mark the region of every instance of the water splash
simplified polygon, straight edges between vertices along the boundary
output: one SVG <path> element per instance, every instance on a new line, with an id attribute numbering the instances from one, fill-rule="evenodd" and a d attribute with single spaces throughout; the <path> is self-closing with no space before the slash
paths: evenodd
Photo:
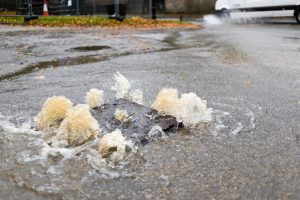
<path id="1" fill-rule="evenodd" d="M 13 124 L 10 120 L 11 117 L 7 117 L 3 115 L 0 112 L 0 131 L 2 130 L 4 133 L 9 134 L 30 134 L 34 135 L 39 134 L 41 133 L 32 129 L 32 121 L 27 118 L 18 125 L 14 123 Z"/>
<path id="2" fill-rule="evenodd" d="M 98 149 L 101 154 L 103 158 L 108 158 L 114 162 L 118 162 L 124 160 L 124 159 L 131 151 L 133 147 L 133 145 L 131 141 L 126 140 L 122 133 L 119 129 L 116 130 L 110 133 L 106 134 L 101 138 Z"/>
<path id="3" fill-rule="evenodd" d="M 160 115 L 167 115 L 178 116 L 179 101 L 177 89 L 171 88 L 162 88 L 156 97 L 156 98 L 153 103 L 152 106 L 153 109 L 158 111 Z"/>
<path id="4" fill-rule="evenodd" d="M 31 136 L 30 142 L 16 154 L 16 162 L 26 167 L 21 168 L 34 169 L 32 174 L 33 179 L 27 182 L 36 192 L 48 194 L 65 191 L 66 184 L 56 184 L 55 180 L 64 180 L 76 173 L 78 169 L 75 164 L 80 164 L 78 176 L 83 181 L 106 179 L 110 179 L 124 177 L 134 177 L 133 168 L 127 166 L 133 166 L 137 163 L 141 163 L 145 161 L 142 155 L 138 155 L 139 151 L 135 151 L 138 147 L 134 146 L 128 139 L 135 142 L 133 134 L 136 133 L 138 139 L 146 137 L 150 142 L 168 137 L 171 132 L 174 132 L 179 129 L 167 130 L 171 121 L 167 118 L 161 123 L 156 122 L 167 116 L 161 116 L 149 108 L 122 99 L 118 101 L 111 102 L 95 109 L 89 109 L 86 104 L 83 112 L 78 112 L 75 118 L 69 118 L 67 113 L 65 119 L 74 123 L 80 128 L 87 127 L 87 131 L 94 130 L 86 126 L 86 120 L 90 121 L 91 118 L 82 117 L 81 113 L 91 112 L 101 125 L 102 129 L 109 133 L 104 136 L 104 138 L 98 131 L 92 140 L 85 136 L 86 130 L 72 131 L 66 127 L 61 130 L 56 129 L 55 134 L 58 132 L 66 133 L 65 137 L 60 138 L 46 131 L 42 134 Z M 216 100 L 210 97 L 209 106 L 214 108 L 212 112 L 213 120 L 208 127 L 215 131 L 217 136 L 226 134 L 231 137 L 255 128 L 256 114 L 254 107 L 245 102 L 234 99 L 229 100 L 222 97 Z M 198 121 L 210 121 L 209 113 L 212 111 L 206 106 L 206 102 L 193 93 L 183 94 L 179 97 L 177 89 L 171 88 L 165 88 L 165 94 L 155 100 L 161 115 L 166 115 L 171 112 L 186 124 L 189 123 L 194 124 Z M 0 134 L 4 126 L 5 132 L 8 130 L 17 133 L 21 131 L 27 132 L 31 127 L 31 123 L 20 123 L 14 126 L 13 119 L 12 121 L 2 119 L 0 114 Z M 129 113 L 121 115 L 131 117 L 132 121 L 127 124 L 117 123 L 112 117 L 118 118 L 116 110 L 118 108 Z M 27 171 L 20 173 L 16 171 L 11 174 L 27 177 Z M 74 137 L 74 146 L 70 145 L 69 137 Z M 62 141 L 66 143 L 62 145 L 54 145 Z M 116 129 L 121 128 L 114 134 L 110 132 Z M 70 187 L 77 188 L 78 182 Z M 119 124 L 117 127 L 109 126 L 112 124 Z M 104 124 L 108 124 L 109 130 L 105 128 Z M 141 143 L 134 143 L 142 146 L 146 143 Z M 129 88 L 129 94 L 133 92 Z M 167 128 L 162 125 L 167 124 Z M 22 180 L 16 182 L 20 184 Z M 173 123 L 176 119 L 173 117 Z M 71 130 L 79 130 L 75 128 Z"/>
<path id="5" fill-rule="evenodd" d="M 212 113 L 212 109 L 211 108 L 207 108 L 207 102 L 199 97 L 194 93 L 185 93 L 187 94 L 182 94 L 179 103 L 181 107 L 180 111 L 178 115 L 179 120 L 183 121 L 185 125 L 186 125 L 190 127 L 196 125 L 200 123 L 207 123 L 212 122 L 213 119 L 211 113 Z"/>
<path id="6" fill-rule="evenodd" d="M 237 125 L 237 127 L 233 130 L 231 132 L 232 135 L 235 135 L 242 131 L 244 127 L 243 126 L 241 122 L 238 122 Z"/>
<path id="7" fill-rule="evenodd" d="M 119 72 L 118 72 L 114 74 L 115 84 L 111 89 L 116 91 L 116 99 L 126 99 L 134 102 L 141 105 L 143 104 L 143 93 L 142 91 L 138 89 L 134 90 L 131 89 L 131 85 L 127 78 L 124 76 Z"/>
<path id="8" fill-rule="evenodd" d="M 44 104 L 41 111 L 36 119 L 36 125 L 39 130 L 39 124 L 41 124 L 45 133 L 49 135 L 47 145 L 43 147 L 42 154 L 46 155 L 50 153 L 48 148 L 60 148 L 53 151 L 63 155 L 62 148 L 79 147 L 83 146 L 89 142 L 100 139 L 98 149 L 103 158 L 106 158 L 114 162 L 118 162 L 124 159 L 132 149 L 132 142 L 125 139 L 125 137 L 130 138 L 142 138 L 145 136 L 148 141 L 166 136 L 164 131 L 171 127 L 172 130 L 177 130 L 176 126 L 182 121 L 186 127 L 192 127 L 201 123 L 212 122 L 211 109 L 207 108 L 206 102 L 193 93 L 182 94 L 179 99 L 177 89 L 171 88 L 163 88 L 158 94 L 152 106 L 162 116 L 158 116 L 156 111 L 140 106 L 144 111 L 149 110 L 147 114 L 157 116 L 154 118 L 145 118 L 142 113 L 133 113 L 143 115 L 143 117 L 138 118 L 130 116 L 124 108 L 115 110 L 114 116 L 101 116 L 107 120 L 116 119 L 112 123 L 121 122 L 120 126 L 112 129 L 108 128 L 107 132 L 114 131 L 103 136 L 97 120 L 91 115 L 90 110 L 95 117 L 102 114 L 109 105 L 103 105 L 103 91 L 92 89 L 86 94 L 86 101 L 88 105 L 82 104 L 72 107 L 72 102 L 64 97 L 50 97 Z M 118 71 L 114 76 L 116 82 L 114 88 L 116 91 L 116 99 L 123 99 L 142 104 L 143 94 L 141 90 L 132 90 L 130 82 L 121 74 Z M 101 125 L 106 129 L 108 122 Z M 124 135 L 120 130 L 115 128 L 120 128 L 124 129 Z M 127 105 L 138 106 L 134 102 Z M 132 119 L 132 124 L 125 125 L 122 123 L 130 123 Z M 133 132 L 138 130 L 137 127 L 142 129 L 137 132 Z M 161 126 L 154 126 L 159 123 Z M 140 143 L 144 144 L 141 139 Z M 98 119 L 100 123 L 102 119 Z"/>
<path id="9" fill-rule="evenodd" d="M 129 92 L 131 88 L 131 85 L 127 78 L 120 73 L 118 71 L 115 75 L 114 73 L 115 85 L 116 86 L 112 87 L 113 88 L 111 89 L 116 91 L 116 99 L 120 99 L 122 98 L 126 99 L 128 96 Z"/>
<path id="10" fill-rule="evenodd" d="M 101 90 L 96 89 L 94 88 L 95 89 L 91 89 L 89 90 L 91 91 L 87 92 L 86 97 L 86 102 L 92 110 L 93 109 L 99 107 L 104 104 L 104 92 Z"/>
<path id="11" fill-rule="evenodd" d="M 256 127 L 256 117 L 261 113 L 262 107 L 255 105 L 238 98 L 222 98 L 220 103 L 213 101 L 209 103 L 214 107 L 212 115 L 214 120 L 212 126 L 212 133 L 216 136 L 220 137 L 227 136 L 234 136 L 239 134 L 253 131 Z"/>
<path id="12" fill-rule="evenodd" d="M 128 100 L 130 100 L 138 104 L 143 105 L 143 94 L 142 90 L 138 89 L 134 90 L 133 90 L 130 92 Z"/>
<path id="13" fill-rule="evenodd" d="M 123 160 L 117 163 L 108 161 L 108 160 L 102 157 L 98 150 L 92 149 L 88 149 L 86 157 L 88 162 L 93 169 L 88 171 L 88 176 L 94 177 L 98 176 L 99 178 L 110 179 L 118 178 L 123 177 L 130 177 L 134 176 L 134 173 L 130 173 L 125 170 L 127 165 L 128 165 L 128 161 L 125 161 Z M 135 154 L 130 154 L 127 158 L 127 160 L 130 160 L 135 158 L 129 156 Z"/>
<path id="14" fill-rule="evenodd" d="M 67 112 L 72 106 L 72 102 L 68 99 L 62 96 L 55 96 L 48 98 L 46 102 L 43 105 L 41 110 L 34 119 L 35 125 L 38 131 L 39 130 L 47 131 L 49 128 L 54 127 L 58 127 L 62 121 L 66 116 Z"/>
<path id="15" fill-rule="evenodd" d="M 86 142 L 95 138 L 100 132 L 100 128 L 97 121 L 92 116 L 89 110 L 89 109 L 88 105 L 80 104 L 71 109 L 67 112 L 66 117 L 61 124 L 59 128 L 57 137 L 59 138 L 59 145 L 73 146 L 77 146 L 81 145 Z"/>
<path id="16" fill-rule="evenodd" d="M 212 25 L 216 25 L 214 26 L 218 25 L 221 25 L 223 23 L 221 19 L 215 15 L 205 15 L 203 19 L 204 19 L 205 24 Z"/>
<path id="17" fill-rule="evenodd" d="M 245 23 L 250 24 L 248 23 L 260 22 L 259 17 L 268 17 L 264 15 L 266 14 L 261 13 L 247 12 L 232 12 L 229 14 L 224 16 L 210 15 L 205 15 L 203 19 L 205 24 L 211 26 L 219 26 L 225 24 L 229 24 L 234 23 L 238 24 Z"/>
<path id="18" fill-rule="evenodd" d="M 177 89 L 171 88 L 163 88 L 158 94 L 153 104 L 152 103 L 152 108 L 156 110 L 163 115 L 171 115 L 177 118 L 177 121 L 183 122 L 185 126 L 189 127 L 193 127 L 201 123 L 207 123 L 212 121 L 212 114 L 211 116 L 212 109 L 207 108 L 207 102 L 203 100 L 194 93 L 186 93 L 182 94 L 180 98 L 178 98 L 178 93 Z"/>

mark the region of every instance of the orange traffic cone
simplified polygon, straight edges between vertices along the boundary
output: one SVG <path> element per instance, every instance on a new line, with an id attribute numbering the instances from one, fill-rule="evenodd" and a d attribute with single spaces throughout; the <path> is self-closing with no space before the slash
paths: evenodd
<path id="1" fill-rule="evenodd" d="M 49 16 L 47 4 L 47 0 L 44 0 L 43 9 L 43 16 Z"/>

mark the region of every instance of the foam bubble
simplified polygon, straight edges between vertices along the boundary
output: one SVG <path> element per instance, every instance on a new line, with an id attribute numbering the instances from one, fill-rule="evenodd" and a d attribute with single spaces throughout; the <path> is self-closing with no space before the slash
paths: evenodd
<path id="1" fill-rule="evenodd" d="M 132 142 L 126 140 L 122 133 L 119 129 L 116 130 L 110 133 L 106 134 L 101 138 L 98 149 L 104 158 L 108 158 L 114 162 L 118 162 L 124 160 L 127 155 L 131 150 L 133 146 Z"/>
<path id="2" fill-rule="evenodd" d="M 152 107 L 153 109 L 158 111 L 160 115 L 168 115 L 177 116 L 178 114 L 179 102 L 178 93 L 177 89 L 171 88 L 162 88 L 156 97 L 155 101 L 153 102 Z"/>
<path id="3" fill-rule="evenodd" d="M 123 122 L 127 122 L 131 120 L 131 119 L 126 110 L 120 110 L 118 108 L 115 112 L 114 117 L 116 120 L 123 123 Z"/>
<path id="4" fill-rule="evenodd" d="M 207 102 L 203 100 L 194 93 L 185 93 L 187 94 L 182 94 L 180 100 L 179 100 L 181 108 L 179 114 L 178 112 L 178 116 L 179 120 L 183 121 L 185 125 L 190 126 L 196 125 L 200 123 L 204 123 L 211 122 L 212 120 L 211 109 L 207 109 Z"/>
<path id="5" fill-rule="evenodd" d="M 80 145 L 90 140 L 95 138 L 100 131 L 100 129 L 97 120 L 94 119 L 90 113 L 88 105 L 83 104 L 79 104 L 71 109 L 67 112 L 66 117 L 61 124 L 59 128 L 57 137 L 59 138 L 57 139 L 62 141 L 61 145 L 76 146 Z"/>
<path id="6" fill-rule="evenodd" d="M 102 105 L 103 105 L 104 101 L 104 94 L 102 90 L 100 90 L 93 88 L 95 89 L 91 89 L 86 95 L 86 102 L 89 106 L 91 109 L 99 107 Z"/>
<path id="7" fill-rule="evenodd" d="M 72 102 L 68 99 L 62 96 L 54 96 L 49 98 L 48 98 L 46 102 L 43 105 L 41 110 L 35 118 L 34 117 L 35 127 L 39 130 L 47 130 L 52 127 L 58 127 L 62 121 L 66 116 L 67 111 L 73 106 Z"/>
<path id="8" fill-rule="evenodd" d="M 158 111 L 162 115 L 171 115 L 177 118 L 178 121 L 182 121 L 186 126 L 194 126 L 200 123 L 211 122 L 212 120 L 211 109 L 207 108 L 207 103 L 199 97 L 194 93 L 190 93 L 182 94 L 180 100 L 178 97 L 178 91 L 173 88 L 163 88 L 158 94 L 153 104 L 152 103 L 152 108 Z"/>

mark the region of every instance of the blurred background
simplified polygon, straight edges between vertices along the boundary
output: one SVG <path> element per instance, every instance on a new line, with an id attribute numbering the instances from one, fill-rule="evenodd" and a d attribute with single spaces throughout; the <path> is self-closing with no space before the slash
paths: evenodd
<path id="1" fill-rule="evenodd" d="M 201 15 L 213 12 L 214 8 L 215 0 L 145 0 L 47 0 L 48 9 L 50 15 L 112 15 L 115 11 L 115 5 L 118 4 L 120 15 L 125 16 L 138 16 L 145 17 L 150 16 L 151 12 L 155 12 L 157 16 L 174 15 Z M 36 15 L 42 15 L 44 0 L 0 0 L 0 14 L 23 15 L 28 14 L 28 5 L 32 2 L 33 13 Z"/>

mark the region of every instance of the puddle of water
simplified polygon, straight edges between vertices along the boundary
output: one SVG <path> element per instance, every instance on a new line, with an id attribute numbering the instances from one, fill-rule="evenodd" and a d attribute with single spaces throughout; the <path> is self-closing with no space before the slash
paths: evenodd
<path id="1" fill-rule="evenodd" d="M 18 78 L 18 77 L 32 73 L 42 69 L 53 68 L 65 66 L 70 66 L 86 64 L 90 63 L 101 62 L 106 60 L 110 58 L 108 56 L 92 55 L 85 55 L 83 56 L 73 57 L 61 58 L 53 60 L 48 61 L 44 61 L 32 64 L 29 65 L 17 71 L 6 74 L 0 76 L 0 81 L 6 80 L 9 79 Z M 169 47 L 171 48 L 164 48 L 157 50 L 141 52 L 133 52 L 117 53 L 110 56 L 111 57 L 115 57 L 126 56 L 134 54 L 143 54 L 157 52 L 161 52 L 177 50 L 179 48 L 175 47 L 177 48 Z M 137 95 L 140 92 L 136 91 L 135 91 Z M 189 47 L 184 47 L 187 48 L 191 48 Z"/>
<path id="2" fill-rule="evenodd" d="M 76 47 L 66 50 L 69 51 L 75 51 L 82 52 L 93 51 L 97 51 L 105 49 L 109 49 L 112 47 L 106 46 L 79 46 L 81 47 Z"/>
<path id="3" fill-rule="evenodd" d="M 31 64 L 26 67 L 21 69 L 21 70 L 0 76 L 0 81 L 1 81 L 14 78 L 34 72 L 39 70 L 53 67 L 53 68 L 57 67 L 78 65 L 90 63 L 103 61 L 108 59 L 107 57 L 96 55 L 85 55 L 87 56 L 71 57 L 57 59 L 49 61 L 44 61 L 33 64 Z"/>

